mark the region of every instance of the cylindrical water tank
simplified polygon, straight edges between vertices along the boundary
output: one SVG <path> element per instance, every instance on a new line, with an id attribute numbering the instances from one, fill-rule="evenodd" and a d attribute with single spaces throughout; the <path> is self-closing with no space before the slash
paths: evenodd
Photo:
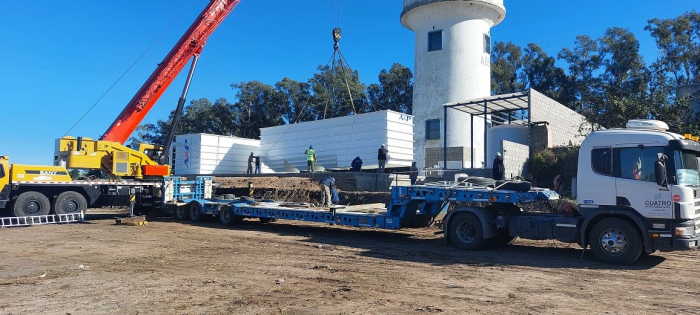
<path id="1" fill-rule="evenodd" d="M 503 125 L 492 127 L 487 130 L 487 168 L 492 167 L 494 155 L 498 152 L 503 154 L 502 140 L 506 140 L 512 142 L 527 145 L 528 141 L 528 128 L 525 126 L 508 124 L 510 125 Z"/>

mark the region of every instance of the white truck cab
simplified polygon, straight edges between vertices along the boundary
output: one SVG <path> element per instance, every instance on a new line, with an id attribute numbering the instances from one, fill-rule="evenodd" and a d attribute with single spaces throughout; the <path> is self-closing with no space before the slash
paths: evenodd
<path id="1" fill-rule="evenodd" d="M 689 249 L 698 247 L 700 238 L 700 144 L 691 137 L 668 132 L 668 126 L 665 122 L 650 120 L 630 120 L 624 129 L 612 129 L 593 132 L 582 142 L 579 153 L 577 180 L 577 200 L 581 214 L 585 220 L 581 233 L 583 240 L 588 233 L 600 236 L 588 241 L 595 252 L 594 246 L 613 254 L 620 251 L 624 252 L 629 243 L 628 235 L 614 226 L 609 226 L 600 233 L 591 233 L 591 228 L 599 221 L 612 216 L 635 223 L 642 235 L 645 251 Z"/>

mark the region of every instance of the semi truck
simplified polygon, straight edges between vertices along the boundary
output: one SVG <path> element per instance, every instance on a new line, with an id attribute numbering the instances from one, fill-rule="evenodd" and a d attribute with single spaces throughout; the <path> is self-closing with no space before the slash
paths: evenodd
<path id="1" fill-rule="evenodd" d="M 525 211 L 524 204 L 560 199 L 553 190 L 531 187 L 527 182 L 475 180 L 476 184 L 460 181 L 393 187 L 386 208 L 371 211 L 337 208 L 315 208 L 307 204 L 238 198 L 228 199 L 214 198 L 211 177 L 198 177 L 190 182 L 177 177 L 165 177 L 163 185 L 163 210 L 182 220 L 200 221 L 204 216 L 217 216 L 222 224 L 230 225 L 245 219 L 258 219 L 264 223 L 280 220 L 294 220 L 383 229 L 399 229 L 403 227 L 425 225 L 440 218 L 445 240 L 459 249 L 480 250 L 494 245 L 507 243 L 517 237 L 536 240 L 553 239 L 590 248 L 596 260 L 612 264 L 632 264 L 645 252 L 696 249 L 700 240 L 700 145 L 695 137 L 671 133 L 666 123 L 650 120 L 630 120 L 625 128 L 594 131 L 582 142 L 579 152 L 576 191 L 578 209 L 565 213 L 550 213 Z"/>

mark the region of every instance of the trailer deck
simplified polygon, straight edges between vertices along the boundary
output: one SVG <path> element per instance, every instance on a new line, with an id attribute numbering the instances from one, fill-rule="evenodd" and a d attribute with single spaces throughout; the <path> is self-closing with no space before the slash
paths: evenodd
<path id="1" fill-rule="evenodd" d="M 328 208 L 319 208 L 309 204 L 269 200 L 256 200 L 245 197 L 230 199 L 210 199 L 212 178 L 208 176 L 201 176 L 192 181 L 183 180 L 176 177 L 166 178 L 165 185 L 166 197 L 164 202 L 165 208 L 171 208 L 168 212 L 176 213 L 178 207 L 186 207 L 190 218 L 198 218 L 202 215 L 212 215 L 226 217 L 231 216 L 237 220 L 245 218 L 257 218 L 264 222 L 279 220 L 290 220 L 314 222 L 359 227 L 369 227 L 394 230 L 409 226 L 416 226 L 416 221 L 427 222 L 445 212 L 451 202 L 471 202 L 520 204 L 538 201 L 558 199 L 557 193 L 547 189 L 535 189 L 525 192 L 501 190 L 480 186 L 444 182 L 427 185 L 397 186 L 392 188 L 390 201 L 385 208 L 377 208 L 377 203 L 367 207 L 362 205 L 349 207 L 335 206 Z"/>

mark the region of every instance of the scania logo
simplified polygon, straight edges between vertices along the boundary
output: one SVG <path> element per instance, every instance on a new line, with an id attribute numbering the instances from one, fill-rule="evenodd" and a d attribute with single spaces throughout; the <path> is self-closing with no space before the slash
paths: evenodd
<path id="1" fill-rule="evenodd" d="M 57 171 L 51 171 L 41 170 L 40 173 L 40 175 L 55 175 L 59 172 Z"/>

